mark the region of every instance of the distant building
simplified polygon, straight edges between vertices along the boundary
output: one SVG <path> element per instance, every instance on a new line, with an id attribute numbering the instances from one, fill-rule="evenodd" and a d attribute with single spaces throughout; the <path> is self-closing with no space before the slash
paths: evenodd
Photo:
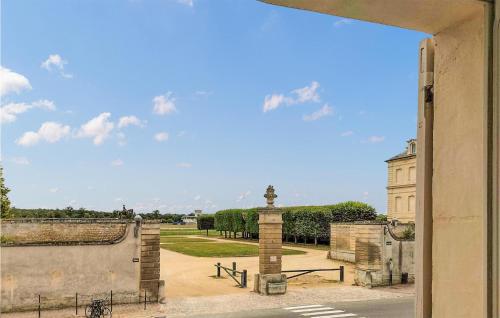
<path id="1" fill-rule="evenodd" d="M 195 210 L 194 214 L 192 213 L 189 215 L 185 215 L 182 217 L 182 221 L 187 224 L 196 224 L 197 222 L 197 218 L 202 214 L 202 210 Z"/>
<path id="2" fill-rule="evenodd" d="M 415 222 L 416 190 L 416 158 L 417 144 L 416 139 L 411 139 L 407 141 L 407 146 L 405 151 L 387 160 L 388 166 L 387 207 L 387 216 L 389 221 L 393 220 L 397 220 L 403 223 Z"/>

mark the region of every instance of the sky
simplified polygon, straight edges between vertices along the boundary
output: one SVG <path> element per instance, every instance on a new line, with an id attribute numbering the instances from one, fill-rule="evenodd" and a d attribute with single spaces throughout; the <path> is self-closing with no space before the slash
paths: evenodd
<path id="1" fill-rule="evenodd" d="M 405 150 L 406 140 L 416 137 L 418 46 L 426 34 L 380 25 L 265 4 L 255 0 L 42 0 L 3 0 L 1 14 L 1 66 L 0 81 L 1 159 L 12 205 L 21 208 L 63 208 L 68 206 L 109 211 L 121 208 L 122 204 L 139 212 L 188 213 L 198 208 L 210 213 L 221 209 L 265 206 L 264 194 L 268 184 L 275 185 L 278 205 L 319 205 L 351 200 L 367 202 L 384 214 L 386 210 L 387 159 Z"/>

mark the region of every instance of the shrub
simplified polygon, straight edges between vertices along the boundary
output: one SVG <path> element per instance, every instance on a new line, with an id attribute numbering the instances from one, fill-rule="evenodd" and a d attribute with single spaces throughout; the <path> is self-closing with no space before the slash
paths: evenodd
<path id="1" fill-rule="evenodd" d="M 387 221 L 387 215 L 383 214 L 378 214 L 376 217 L 375 221 L 376 219 L 376 221 L 385 222 Z"/>
<path id="2" fill-rule="evenodd" d="M 349 201 L 341 203 L 332 206 L 331 212 L 332 214 L 332 222 L 349 222 L 362 221 L 375 220 L 377 216 L 375 209 L 369 205 L 365 203 L 353 201 Z"/>

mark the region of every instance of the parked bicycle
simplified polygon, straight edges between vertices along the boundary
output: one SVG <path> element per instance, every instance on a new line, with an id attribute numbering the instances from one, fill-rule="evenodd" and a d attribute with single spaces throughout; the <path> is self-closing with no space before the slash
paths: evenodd
<path id="1" fill-rule="evenodd" d="M 112 313 L 110 309 L 107 305 L 108 302 L 107 299 L 99 299 L 95 300 L 93 299 L 90 304 L 86 306 L 85 312 L 85 316 L 88 318 L 110 318 L 112 317 Z"/>

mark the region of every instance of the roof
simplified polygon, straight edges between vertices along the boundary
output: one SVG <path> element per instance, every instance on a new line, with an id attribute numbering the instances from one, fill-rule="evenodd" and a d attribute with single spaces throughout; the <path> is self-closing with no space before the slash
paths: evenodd
<path id="1" fill-rule="evenodd" d="M 388 162 L 401 159 L 408 159 L 416 157 L 416 154 L 409 154 L 405 151 L 401 153 L 388 159 L 388 160 L 385 161 Z"/>

